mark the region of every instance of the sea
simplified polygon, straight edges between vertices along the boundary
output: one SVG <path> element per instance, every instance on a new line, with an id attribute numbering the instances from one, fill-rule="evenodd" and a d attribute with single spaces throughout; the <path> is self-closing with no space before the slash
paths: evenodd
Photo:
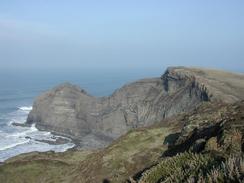
<path id="1" fill-rule="evenodd" d="M 69 82 L 78 85 L 92 95 L 97 96 L 106 96 L 112 94 L 114 90 L 129 82 L 144 78 L 160 76 L 164 71 L 164 69 L 141 69 L 135 70 L 131 69 L 111 71 L 101 70 L 86 70 L 66 71 L 26 70 L 20 71 L 17 69 L 10 71 L 2 70 L 0 73 L 0 162 L 20 154 L 34 151 L 43 152 L 48 151 L 63 152 L 75 146 L 70 139 L 64 144 L 53 145 L 43 142 L 43 140 L 54 141 L 59 137 L 47 131 L 39 131 L 34 124 L 30 127 L 24 127 L 13 125 L 13 123 L 25 123 L 28 115 L 32 108 L 32 105 L 35 98 L 42 93 L 64 82 Z"/>

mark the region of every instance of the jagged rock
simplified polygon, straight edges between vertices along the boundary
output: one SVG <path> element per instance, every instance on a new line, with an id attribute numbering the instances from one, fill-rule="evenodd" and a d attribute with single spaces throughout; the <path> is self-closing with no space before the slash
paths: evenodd
<path id="1" fill-rule="evenodd" d="M 139 127 L 148 126 L 165 118 L 184 112 L 191 111 L 204 101 L 220 101 L 230 103 L 244 99 L 244 76 L 240 74 L 234 74 L 220 71 L 197 69 L 192 69 L 181 67 L 168 68 L 161 78 L 144 79 L 128 84 L 117 90 L 110 96 L 97 98 L 90 95 L 82 89 L 68 83 L 63 84 L 45 93 L 37 98 L 34 103 L 33 108 L 28 117 L 27 124 L 36 123 L 37 128 L 52 131 L 71 136 L 72 138 L 81 139 L 88 136 L 97 140 L 91 142 L 91 146 L 98 146 L 99 142 L 104 145 L 108 144 L 114 139 L 124 134 L 130 129 Z"/>
<path id="2" fill-rule="evenodd" d="M 187 151 L 197 152 L 208 151 L 216 151 L 223 152 L 231 154 L 243 151 L 242 146 L 243 142 L 244 126 L 243 114 L 244 116 L 244 101 L 241 101 L 234 104 L 214 103 L 206 103 L 200 106 L 195 110 L 198 112 L 191 112 L 186 116 L 184 116 L 184 126 L 178 134 L 178 138 L 170 145 L 168 150 L 164 152 L 164 156 L 173 156 L 179 153 Z"/>
<path id="3" fill-rule="evenodd" d="M 198 152 L 196 153 L 200 152 L 205 148 L 206 140 L 202 138 L 203 139 L 199 139 L 194 142 L 192 148 L 191 146 L 191 151 L 194 152 Z"/>

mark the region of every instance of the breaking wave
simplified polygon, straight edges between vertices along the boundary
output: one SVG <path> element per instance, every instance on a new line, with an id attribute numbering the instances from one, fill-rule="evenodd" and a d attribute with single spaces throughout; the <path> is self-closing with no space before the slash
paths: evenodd
<path id="1" fill-rule="evenodd" d="M 4 119 L 5 123 L 0 125 L 2 125 L 0 133 L 0 161 L 4 161 L 9 158 L 15 156 L 19 154 L 24 153 L 35 151 L 43 152 L 52 150 L 56 152 L 63 152 L 70 148 L 74 147 L 74 144 L 70 141 L 63 144 L 48 144 L 43 141 L 54 141 L 61 136 L 54 136 L 51 132 L 45 131 L 40 131 L 36 128 L 34 123 L 31 127 L 25 127 L 12 125 L 13 123 L 17 123 L 21 124 L 25 123 L 28 115 L 32 108 L 31 106 L 22 106 L 15 109 L 5 115 L 4 114 Z"/>
<path id="2" fill-rule="evenodd" d="M 0 151 L 6 150 L 17 146 L 20 145 L 24 144 L 29 142 L 30 140 L 29 139 L 27 140 L 15 143 L 0 147 Z"/>
<path id="3" fill-rule="evenodd" d="M 21 109 L 19 110 L 30 112 L 32 110 L 32 106 L 25 106 L 21 107 L 18 107 L 18 109 Z"/>

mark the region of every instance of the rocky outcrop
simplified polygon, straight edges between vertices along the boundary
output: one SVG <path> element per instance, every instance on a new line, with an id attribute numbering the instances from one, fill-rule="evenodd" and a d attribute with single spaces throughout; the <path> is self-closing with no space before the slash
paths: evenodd
<path id="1" fill-rule="evenodd" d="M 168 135 L 165 139 L 165 143 L 169 144 L 167 150 L 162 153 L 163 156 L 152 166 L 148 167 L 141 171 L 128 181 L 132 183 L 165 182 L 244 182 L 244 172 L 241 166 L 244 162 L 243 160 L 244 144 L 244 101 L 240 101 L 233 104 L 219 103 L 218 102 L 206 103 L 200 106 L 195 110 L 179 117 L 178 123 L 183 124 L 183 128 L 179 130 L 181 132 Z"/>
<path id="2" fill-rule="evenodd" d="M 218 139 L 218 147 L 224 147 L 224 140 L 231 139 L 227 136 L 231 135 L 238 130 L 239 131 L 244 132 L 244 125 L 243 121 L 244 115 L 244 101 L 241 101 L 233 104 L 215 103 L 217 102 L 210 103 L 206 103 L 200 106 L 196 109 L 186 115 L 184 115 L 180 121 L 183 126 L 180 133 L 170 134 L 171 138 L 165 138 L 164 144 L 168 144 L 168 150 L 164 152 L 164 156 L 171 156 L 188 151 L 194 152 L 198 152 L 202 151 L 209 140 L 214 138 Z M 227 146 L 235 144 L 229 142 Z M 175 138 L 172 138 L 173 134 Z"/>
<path id="3" fill-rule="evenodd" d="M 244 76 L 240 74 L 234 74 L 220 71 L 197 69 L 190 69 L 182 67 L 176 67 L 174 68 L 168 68 L 161 78 L 144 79 L 128 84 L 117 90 L 111 96 L 105 97 L 97 98 L 90 95 L 78 87 L 67 83 L 59 86 L 45 93 L 37 98 L 34 103 L 33 108 L 28 117 L 27 124 L 36 123 L 37 128 L 48 130 L 71 136 L 72 138 L 79 139 L 84 146 L 88 147 L 96 147 L 103 146 L 109 143 L 114 139 L 124 134 L 131 129 L 150 125 L 165 118 L 184 112 L 189 112 L 204 101 L 220 101 L 230 103 L 244 99 Z"/>

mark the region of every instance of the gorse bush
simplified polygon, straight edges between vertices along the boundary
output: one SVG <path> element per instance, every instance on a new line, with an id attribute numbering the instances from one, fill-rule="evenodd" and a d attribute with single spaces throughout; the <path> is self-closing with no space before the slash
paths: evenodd
<path id="1" fill-rule="evenodd" d="M 199 179 L 197 182 L 194 178 L 192 182 L 203 183 L 209 183 L 226 182 L 228 183 L 235 182 L 239 183 L 244 182 L 244 161 L 242 157 L 230 157 L 226 162 L 222 162 L 220 166 L 215 168 L 214 166 L 207 175 L 200 175 Z"/>
<path id="2" fill-rule="evenodd" d="M 190 153 L 186 152 L 188 153 L 183 153 L 163 160 L 159 163 L 144 173 L 138 183 L 181 183 L 185 182 L 192 183 L 207 183 L 230 182 L 244 182 L 244 162 L 243 158 L 237 157 L 230 157 L 225 161 L 217 157 L 213 157 L 209 155 L 197 154 Z"/>

